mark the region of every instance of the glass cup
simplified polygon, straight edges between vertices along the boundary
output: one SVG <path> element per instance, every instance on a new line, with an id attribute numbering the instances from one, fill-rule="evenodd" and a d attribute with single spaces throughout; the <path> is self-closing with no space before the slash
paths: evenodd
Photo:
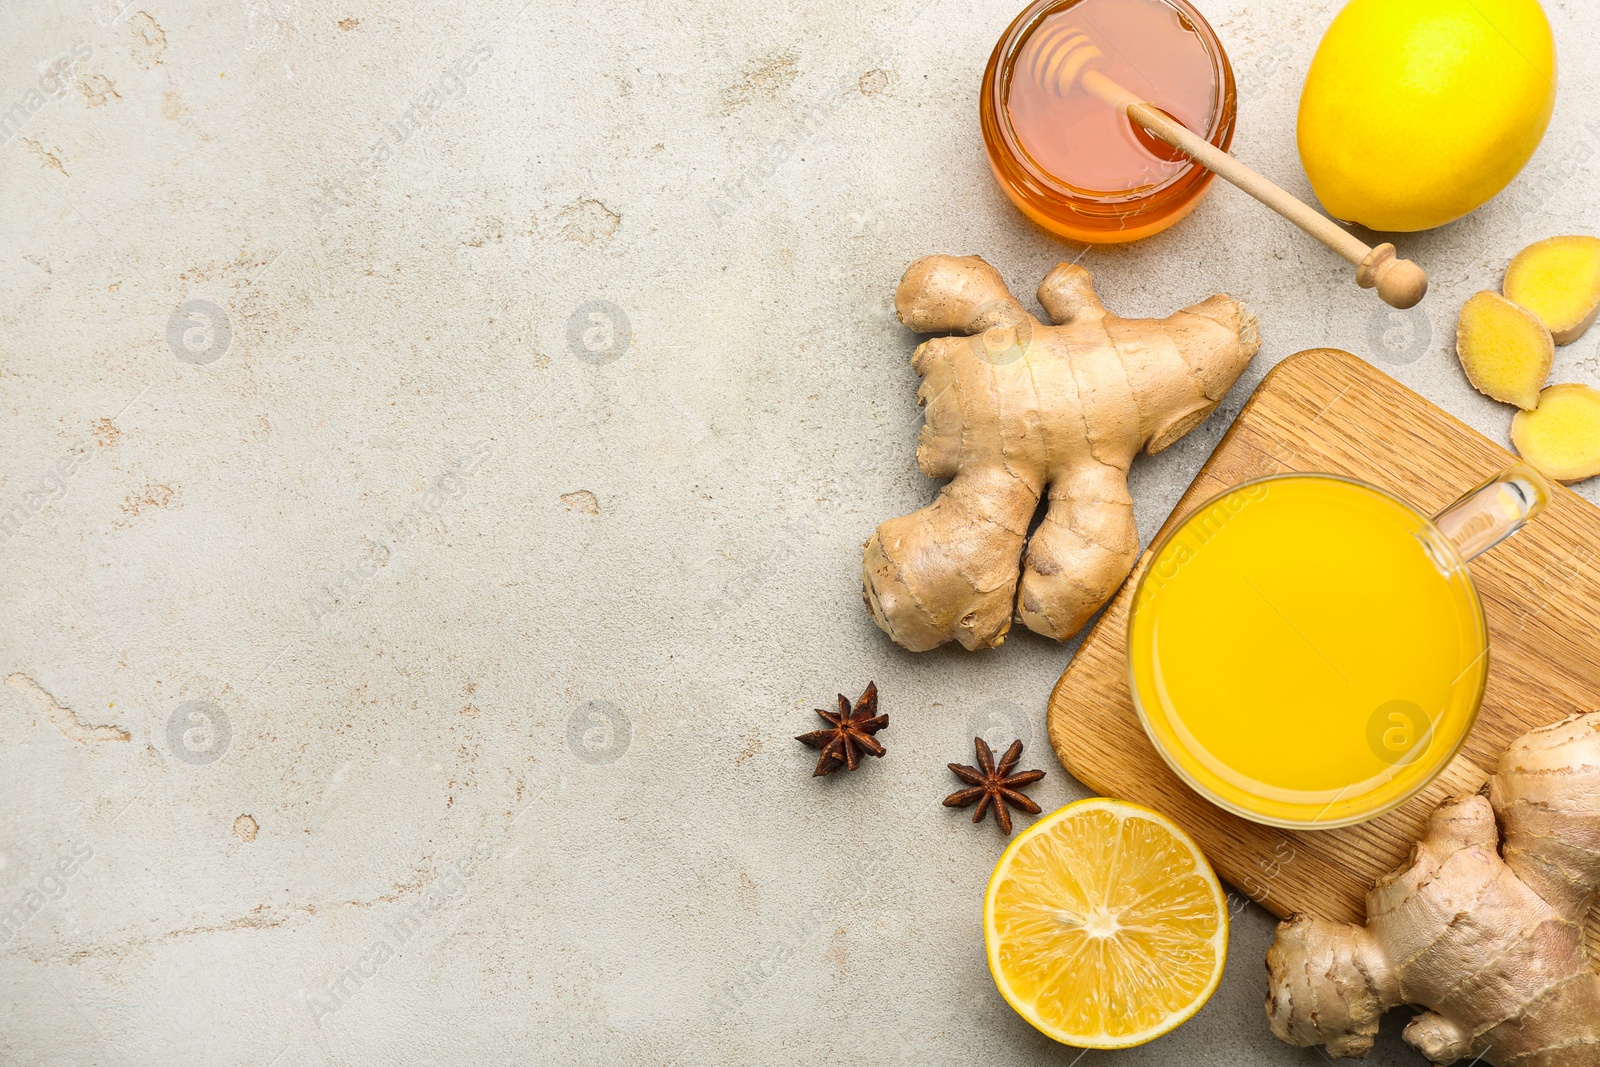
<path id="1" fill-rule="evenodd" d="M 1136 588 L 1128 627 L 1129 684 L 1140 719 L 1155 748 L 1179 777 L 1217 806 L 1252 821 L 1292 829 L 1334 828 L 1366 821 L 1408 800 L 1435 778 L 1458 752 L 1479 713 L 1488 671 L 1489 629 L 1466 562 L 1513 534 L 1548 503 L 1549 486 L 1536 471 L 1517 463 L 1431 518 L 1392 494 L 1354 479 L 1328 474 L 1283 474 L 1245 482 L 1202 504 L 1151 547 Z"/>

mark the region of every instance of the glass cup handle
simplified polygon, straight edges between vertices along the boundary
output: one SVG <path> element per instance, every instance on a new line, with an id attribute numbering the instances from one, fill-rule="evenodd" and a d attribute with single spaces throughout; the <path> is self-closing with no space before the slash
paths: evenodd
<path id="1" fill-rule="evenodd" d="M 1454 543 L 1463 560 L 1471 560 L 1509 537 L 1544 509 L 1550 498 L 1550 487 L 1544 476 L 1525 464 L 1516 463 L 1484 482 L 1433 517 L 1434 525 Z"/>

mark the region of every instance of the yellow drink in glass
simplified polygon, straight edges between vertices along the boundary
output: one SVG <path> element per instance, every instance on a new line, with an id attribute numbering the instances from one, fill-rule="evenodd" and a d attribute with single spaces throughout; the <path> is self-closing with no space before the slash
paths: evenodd
<path id="1" fill-rule="evenodd" d="M 1330 475 L 1298 474 L 1263 479 L 1237 487 L 1206 503 L 1156 546 L 1136 591 L 1129 631 L 1130 682 L 1136 705 L 1152 741 L 1180 777 L 1213 802 L 1248 819 L 1289 828 L 1333 827 L 1359 822 L 1392 808 L 1425 787 L 1453 757 L 1477 717 L 1488 669 L 1488 634 L 1480 602 L 1460 549 L 1433 521 L 1394 496 L 1365 484 Z"/>

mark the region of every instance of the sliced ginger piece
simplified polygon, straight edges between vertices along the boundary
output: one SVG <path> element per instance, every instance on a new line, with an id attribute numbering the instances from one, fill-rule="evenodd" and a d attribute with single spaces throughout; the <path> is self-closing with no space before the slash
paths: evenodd
<path id="1" fill-rule="evenodd" d="M 1595 320 L 1600 310 L 1600 238 L 1588 236 L 1558 236 L 1539 241 L 1520 252 L 1507 268 L 1503 283 L 1504 296 L 1539 317 L 1550 331 L 1556 345 L 1566 345 L 1580 337 Z"/>
<path id="2" fill-rule="evenodd" d="M 1531 312 L 1497 293 L 1483 290 L 1468 299 L 1461 311 L 1457 332 L 1457 353 L 1468 379 L 1475 388 L 1494 399 L 1528 410 L 1539 404 L 1539 392 L 1550 372 L 1554 356 L 1554 344 L 1550 332 L 1541 320 Z"/>
<path id="3" fill-rule="evenodd" d="M 1574 482 L 1600 475 L 1600 391 L 1584 384 L 1560 384 L 1543 390 L 1536 410 L 1518 412 L 1513 419 L 1511 431 L 1512 440 L 1520 455 L 1541 472 L 1561 482 Z"/>

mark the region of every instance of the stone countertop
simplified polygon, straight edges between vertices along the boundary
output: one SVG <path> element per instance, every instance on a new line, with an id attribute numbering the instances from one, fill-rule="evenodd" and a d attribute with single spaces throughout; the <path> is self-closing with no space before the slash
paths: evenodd
<path id="1" fill-rule="evenodd" d="M 1269 915 L 1242 907 L 1222 988 L 1195 1020 L 1130 1053 L 1080 1053 L 1043 1040 L 998 999 L 982 959 L 980 896 L 1002 841 L 939 804 L 974 732 L 1021 734 L 1047 809 L 1083 795 L 1045 745 L 1043 702 L 1072 651 L 1022 633 L 990 654 L 902 654 L 873 627 L 859 599 L 859 547 L 878 522 L 928 501 L 936 486 L 916 472 L 913 339 L 893 321 L 888 297 L 906 263 L 925 252 L 983 253 L 1024 294 L 1059 260 L 1081 258 L 1114 310 L 1155 316 L 1223 290 L 1257 311 L 1265 346 L 1216 417 L 1133 475 L 1140 527 L 1149 537 L 1271 364 L 1307 346 L 1350 348 L 1500 442 L 1511 412 L 1469 389 L 1452 355 L 1455 309 L 1533 238 L 1588 229 L 1596 216 L 1600 27 L 1574 0 L 1547 3 L 1561 49 L 1563 92 L 1545 144 L 1517 183 L 1469 219 L 1401 244 L 1435 279 L 1423 308 L 1400 316 L 1349 284 L 1350 268 L 1233 189 L 1220 188 L 1174 231 L 1129 247 L 1082 252 L 1030 227 L 997 192 L 982 156 L 974 98 L 983 63 L 1020 0 L 746 5 L 215 0 L 211 3 L 73 0 L 0 9 L 0 255 L 0 506 L 11 507 L 0 554 L 0 908 L 0 1063 L 80 1065 L 968 1063 L 1319 1064 L 1320 1053 L 1277 1044 L 1261 1011 Z M 1292 129 L 1299 84 L 1334 2 L 1206 0 L 1241 80 L 1238 155 L 1304 196 Z M 890 756 L 847 778 L 812 780 L 813 754 L 791 741 L 840 690 L 854 696 L 872 678 L 881 689 Z M 1595 334 L 1558 352 L 1553 380 L 1600 380 Z M 1416 1064 L 1394 1016 L 1370 1062 Z"/>

